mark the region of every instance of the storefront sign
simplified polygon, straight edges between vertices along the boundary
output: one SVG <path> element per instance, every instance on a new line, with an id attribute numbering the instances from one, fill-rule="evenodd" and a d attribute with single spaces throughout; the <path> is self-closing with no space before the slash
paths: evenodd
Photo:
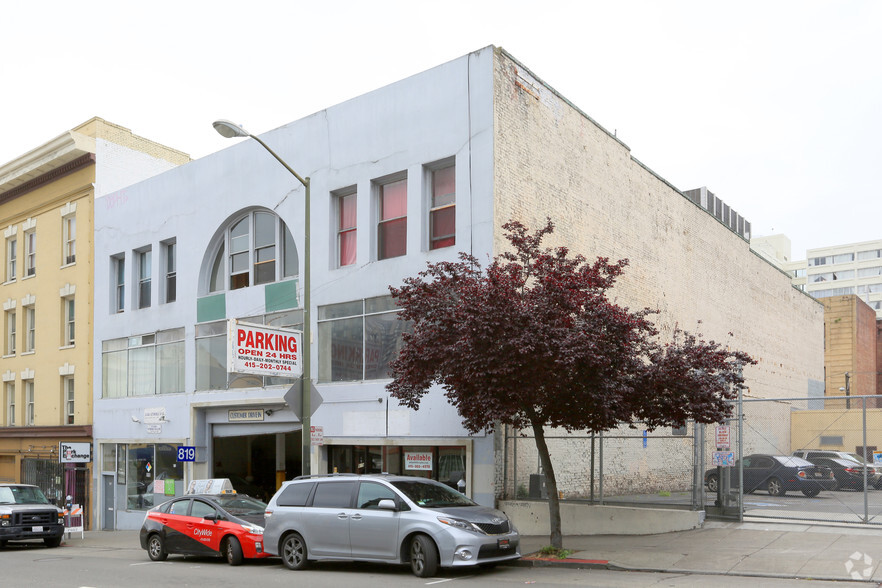
<path id="1" fill-rule="evenodd" d="M 405 470 L 432 470 L 432 452 L 405 452 L 404 456 L 405 458 Z"/>
<path id="2" fill-rule="evenodd" d="M 90 463 L 92 460 L 90 443 L 75 443 L 59 442 L 59 459 L 60 463 Z"/>
<path id="3" fill-rule="evenodd" d="M 264 409 L 235 409 L 228 411 L 228 422 L 244 422 L 265 421 L 265 414 Z"/>
<path id="4" fill-rule="evenodd" d="M 164 407 L 159 407 L 155 408 L 145 408 L 144 413 L 143 422 L 146 424 L 159 424 L 167 421 Z"/>
<path id="5" fill-rule="evenodd" d="M 158 424 L 148 424 L 150 425 L 146 425 L 146 432 L 149 434 L 161 434 L 162 432 L 162 425 Z"/>
<path id="6" fill-rule="evenodd" d="M 275 376 L 298 377 L 302 375 L 301 354 L 302 332 L 241 322 L 232 318 L 228 322 L 228 371 L 233 372 Z"/>

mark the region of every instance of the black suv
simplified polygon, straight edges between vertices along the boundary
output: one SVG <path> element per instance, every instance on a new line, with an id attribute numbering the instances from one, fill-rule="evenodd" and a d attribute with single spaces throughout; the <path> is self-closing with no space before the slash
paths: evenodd
<path id="1" fill-rule="evenodd" d="M 35 485 L 2 483 L 0 487 L 0 548 L 5 547 L 7 541 L 42 539 L 48 547 L 59 547 L 64 531 L 64 516 L 63 511 L 50 502 L 39 488 Z"/>

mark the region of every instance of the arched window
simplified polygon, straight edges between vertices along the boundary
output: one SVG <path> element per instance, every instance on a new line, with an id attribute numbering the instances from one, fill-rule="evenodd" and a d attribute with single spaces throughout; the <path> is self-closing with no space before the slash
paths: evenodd
<path id="1" fill-rule="evenodd" d="M 283 221 L 274 213 L 262 210 L 255 210 L 236 217 L 229 224 L 218 247 L 212 264 L 209 285 L 209 292 L 231 290 L 275 282 L 297 275 L 299 266 L 298 256 L 292 235 Z"/>

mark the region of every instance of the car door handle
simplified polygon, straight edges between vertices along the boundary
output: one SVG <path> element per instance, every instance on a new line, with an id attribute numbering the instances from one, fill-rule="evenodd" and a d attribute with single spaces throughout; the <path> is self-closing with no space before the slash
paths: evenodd
<path id="1" fill-rule="evenodd" d="M 351 520 L 361 520 L 362 518 L 362 516 L 361 515 L 356 513 L 357 514 L 355 514 L 351 516 Z"/>
<path id="2" fill-rule="evenodd" d="M 345 519 L 347 518 L 347 514 L 345 513 L 340 513 L 337 515 L 338 519 Z"/>

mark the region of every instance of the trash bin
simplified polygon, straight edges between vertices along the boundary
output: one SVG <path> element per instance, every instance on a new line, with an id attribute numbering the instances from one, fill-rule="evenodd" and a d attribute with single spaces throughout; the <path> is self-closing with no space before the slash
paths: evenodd
<path id="1" fill-rule="evenodd" d="M 543 474 L 530 474 L 529 483 L 529 497 L 536 499 L 547 499 L 548 497 L 546 485 L 546 476 Z"/>

